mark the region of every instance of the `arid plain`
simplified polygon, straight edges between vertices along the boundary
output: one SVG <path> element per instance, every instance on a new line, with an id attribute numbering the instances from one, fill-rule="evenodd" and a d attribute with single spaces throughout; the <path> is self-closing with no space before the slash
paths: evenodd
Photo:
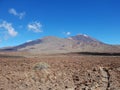
<path id="1" fill-rule="evenodd" d="M 111 56 L 93 55 L 89 55 L 69 54 L 58 54 L 44 55 L 25 53 L 13 52 L 9 53 L 5 52 L 7 53 L 0 53 L 0 90 L 120 90 L 120 57 L 118 56 Z"/>

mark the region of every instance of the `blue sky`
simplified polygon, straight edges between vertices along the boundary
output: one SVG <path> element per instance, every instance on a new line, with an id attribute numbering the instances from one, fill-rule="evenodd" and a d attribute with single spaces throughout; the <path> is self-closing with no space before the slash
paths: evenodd
<path id="1" fill-rule="evenodd" d="M 64 38 L 64 37 L 73 36 L 77 34 L 86 34 L 106 43 L 111 44 L 120 44 L 120 1 L 118 0 L 11 0 L 0 0 L 0 47 L 9 46 L 19 45 L 20 44 L 30 40 L 34 40 L 45 36 L 56 36 Z"/>

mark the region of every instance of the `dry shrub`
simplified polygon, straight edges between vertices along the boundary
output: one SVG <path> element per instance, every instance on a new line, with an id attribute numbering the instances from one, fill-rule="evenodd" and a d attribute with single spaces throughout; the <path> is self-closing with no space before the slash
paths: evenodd
<path id="1" fill-rule="evenodd" d="M 40 63 L 36 63 L 33 68 L 35 70 L 43 70 L 51 68 L 50 67 L 50 65 L 44 62 L 38 62 Z"/>

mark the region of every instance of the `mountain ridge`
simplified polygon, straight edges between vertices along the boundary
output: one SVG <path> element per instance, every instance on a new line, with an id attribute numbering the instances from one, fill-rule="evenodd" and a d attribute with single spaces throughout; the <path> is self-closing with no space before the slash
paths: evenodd
<path id="1" fill-rule="evenodd" d="M 61 53 L 76 52 L 120 52 L 120 47 L 115 45 L 110 45 L 102 42 L 96 39 L 84 34 L 78 34 L 80 35 L 73 36 L 66 38 L 60 38 L 53 36 L 47 36 L 40 39 L 38 39 L 28 42 L 22 44 L 17 46 L 4 49 L 0 49 L 0 51 L 25 51 L 33 53 Z"/>

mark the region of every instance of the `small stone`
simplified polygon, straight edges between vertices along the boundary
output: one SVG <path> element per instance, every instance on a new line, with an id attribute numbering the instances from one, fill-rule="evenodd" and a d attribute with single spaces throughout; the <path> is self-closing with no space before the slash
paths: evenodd
<path id="1" fill-rule="evenodd" d="M 108 75 L 106 71 L 101 67 L 100 68 L 101 75 L 105 78 L 108 78 Z"/>
<path id="2" fill-rule="evenodd" d="M 120 67 L 118 67 L 117 70 L 120 71 Z"/>

